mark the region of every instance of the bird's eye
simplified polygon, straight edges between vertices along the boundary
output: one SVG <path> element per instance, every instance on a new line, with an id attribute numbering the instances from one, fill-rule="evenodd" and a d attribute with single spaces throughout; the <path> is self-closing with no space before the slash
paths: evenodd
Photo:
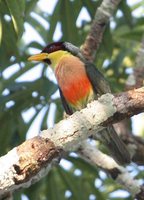
<path id="1" fill-rule="evenodd" d="M 52 49 L 55 47 L 51 46 L 49 48 L 50 50 L 54 50 Z"/>
<path id="2" fill-rule="evenodd" d="M 56 46 L 50 46 L 49 49 L 49 53 L 54 52 L 56 48 L 54 47 Z"/>

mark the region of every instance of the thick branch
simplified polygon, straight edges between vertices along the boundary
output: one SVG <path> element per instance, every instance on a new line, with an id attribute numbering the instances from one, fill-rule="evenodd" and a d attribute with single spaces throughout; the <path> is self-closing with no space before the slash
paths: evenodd
<path id="1" fill-rule="evenodd" d="M 136 90 L 132 90 L 125 92 L 117 94 L 113 100 L 114 103 L 116 107 L 117 112 L 114 114 L 115 118 L 115 122 L 117 122 L 125 118 L 127 118 L 133 116 L 133 113 L 137 114 L 144 111 L 143 107 L 144 105 L 143 94 L 144 96 L 144 87 L 143 87 Z M 114 119 L 112 119 L 112 123 L 114 123 Z M 110 119 L 111 118 L 107 119 L 110 120 Z M 103 123 L 106 124 L 106 122 Z M 109 121 L 108 123 L 110 123 Z"/>
<path id="2" fill-rule="evenodd" d="M 101 96 L 98 100 L 88 104 L 87 108 L 75 113 L 67 119 L 61 121 L 55 125 L 53 129 L 49 129 L 41 132 L 41 137 L 39 136 L 29 140 L 25 141 L 24 143 L 10 151 L 8 154 L 0 158 L 0 196 L 7 192 L 15 190 L 21 187 L 27 187 L 34 182 L 39 180 L 43 176 L 47 173 L 52 163 L 54 163 L 56 159 L 60 159 L 63 151 L 68 151 L 77 150 L 81 142 L 90 136 L 96 134 L 100 131 L 106 126 L 118 121 L 124 118 L 130 117 L 144 110 L 144 87 L 139 89 L 122 93 L 118 95 L 106 94 Z"/>
<path id="3" fill-rule="evenodd" d="M 97 51 L 102 40 L 103 34 L 107 24 L 109 21 L 111 16 L 113 16 L 113 13 L 116 11 L 117 7 L 121 0 L 103 0 L 101 5 L 100 6 L 97 10 L 92 24 L 91 29 L 82 47 L 82 51 L 84 55 L 88 60 L 93 61 L 95 56 L 96 51 Z"/>

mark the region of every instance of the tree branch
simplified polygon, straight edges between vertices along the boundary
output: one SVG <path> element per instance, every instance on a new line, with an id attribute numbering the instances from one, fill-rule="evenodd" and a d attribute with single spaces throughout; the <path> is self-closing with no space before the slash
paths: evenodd
<path id="1" fill-rule="evenodd" d="M 85 57 L 86 58 L 90 61 L 93 61 L 95 57 L 96 51 L 97 51 L 102 40 L 104 31 L 108 22 L 109 22 L 111 16 L 113 16 L 113 13 L 116 11 L 117 7 L 121 0 L 103 0 L 100 6 L 97 10 L 92 24 L 91 27 L 91 29 L 85 40 L 85 41 L 82 47 L 82 52 Z"/>
<path id="2" fill-rule="evenodd" d="M 89 143 L 85 141 L 85 142 L 82 143 L 80 148 L 79 149 L 79 153 L 82 158 L 88 162 L 93 165 L 95 165 L 103 169 L 107 173 L 117 182 L 125 189 L 130 192 L 131 195 L 136 199 L 144 199 L 143 192 L 144 194 L 144 190 L 143 186 L 141 186 L 140 182 L 132 177 L 128 171 L 123 167 L 118 165 L 112 158 L 98 150 L 95 146 L 93 146 Z"/>
<path id="3" fill-rule="evenodd" d="M 79 112 L 74 113 L 73 115 L 55 125 L 54 128 L 42 131 L 40 136 L 35 137 L 32 139 L 25 141 L 24 143 L 13 149 L 4 156 L 0 158 L 0 194 L 1 196 L 6 193 L 17 189 L 23 187 L 27 187 L 40 179 L 46 174 L 50 168 L 55 162 L 61 158 L 63 152 L 72 151 L 77 150 L 81 142 L 90 136 L 97 133 L 107 126 L 124 118 L 130 117 L 135 114 L 144 110 L 144 87 L 136 90 L 125 92 L 117 95 L 107 94 L 101 96 L 98 100 L 91 103 L 84 109 Z"/>

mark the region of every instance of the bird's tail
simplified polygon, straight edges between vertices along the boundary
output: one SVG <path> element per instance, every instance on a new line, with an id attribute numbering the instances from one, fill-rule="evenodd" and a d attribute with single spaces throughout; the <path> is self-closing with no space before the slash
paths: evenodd
<path id="1" fill-rule="evenodd" d="M 109 150 L 112 156 L 116 161 L 117 162 L 121 165 L 129 164 L 131 160 L 130 157 L 130 155 L 125 145 L 119 137 L 113 127 L 114 126 L 110 126 L 105 129 L 103 129 L 100 133 L 100 137 L 102 141 L 106 146 Z"/>

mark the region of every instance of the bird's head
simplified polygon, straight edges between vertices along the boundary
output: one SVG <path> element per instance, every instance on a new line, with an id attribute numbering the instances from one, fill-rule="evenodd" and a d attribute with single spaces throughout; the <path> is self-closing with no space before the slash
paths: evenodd
<path id="1" fill-rule="evenodd" d="M 63 56 L 67 54 L 67 55 L 71 55 L 71 54 L 78 57 L 82 59 L 83 57 L 81 53 L 79 48 L 68 42 L 56 42 L 49 44 L 43 49 L 41 53 L 34 55 L 28 58 L 29 61 L 34 61 L 45 62 L 55 67 L 61 58 Z"/>

